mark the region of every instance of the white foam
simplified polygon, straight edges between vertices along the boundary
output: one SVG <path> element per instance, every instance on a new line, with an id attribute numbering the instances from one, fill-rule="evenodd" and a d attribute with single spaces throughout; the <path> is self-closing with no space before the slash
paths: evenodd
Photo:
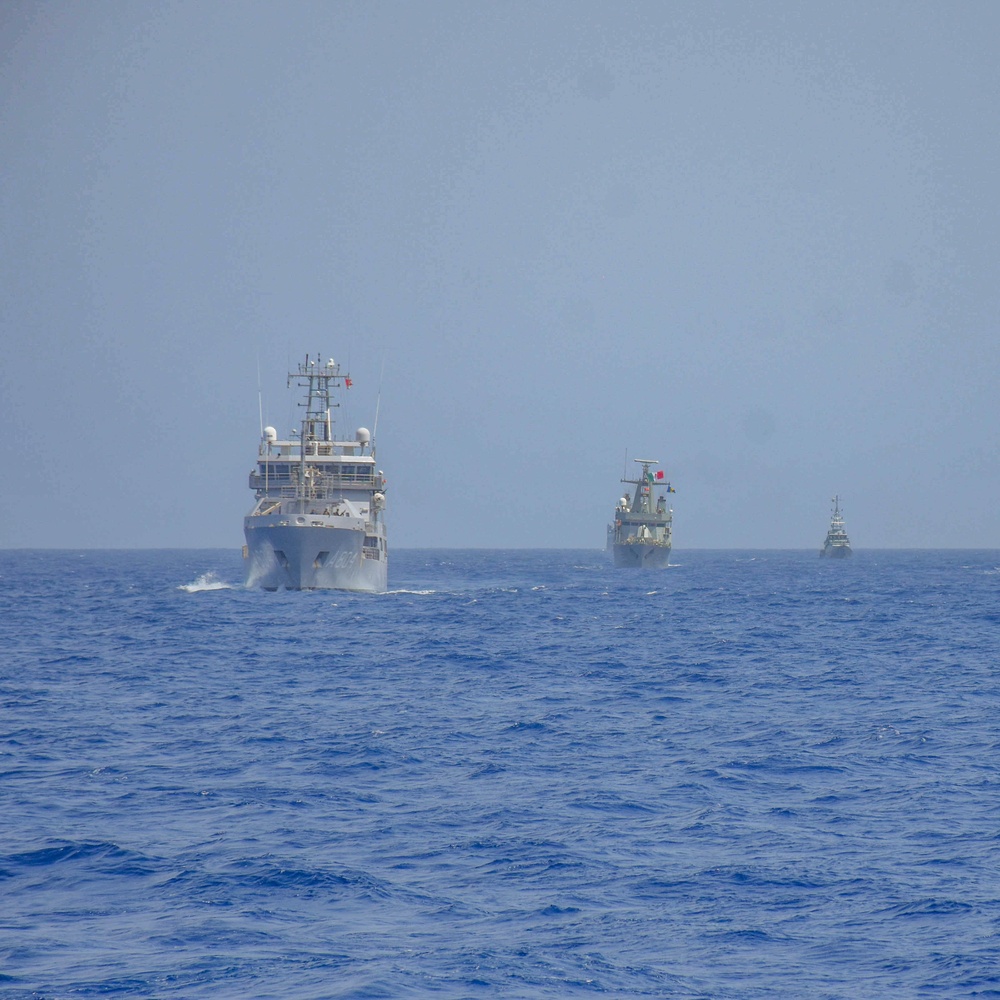
<path id="1" fill-rule="evenodd" d="M 177 589 L 190 593 L 229 589 L 233 589 L 236 585 L 218 579 L 214 572 L 209 571 L 200 575 L 191 583 L 179 585 Z"/>

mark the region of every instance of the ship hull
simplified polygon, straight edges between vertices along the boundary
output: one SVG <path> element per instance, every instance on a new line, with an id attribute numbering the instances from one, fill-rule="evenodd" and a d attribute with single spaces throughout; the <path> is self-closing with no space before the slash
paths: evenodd
<path id="1" fill-rule="evenodd" d="M 368 536 L 370 541 L 377 540 L 377 546 L 365 546 L 365 529 L 327 525 L 275 525 L 246 523 L 245 530 L 247 549 L 247 586 L 273 590 L 281 589 L 296 590 L 327 589 L 383 593 L 387 586 L 387 557 L 383 536 Z M 247 517 L 247 522 L 260 520 Z"/>
<path id="2" fill-rule="evenodd" d="M 852 551 L 849 545 L 830 545 L 823 548 L 820 553 L 820 557 L 835 558 L 845 558 L 852 555 Z"/>
<path id="3" fill-rule="evenodd" d="M 618 567 L 639 568 L 662 568 L 667 566 L 671 549 L 670 545 L 653 545 L 637 543 L 627 544 L 618 543 L 612 546 L 614 565 Z"/>

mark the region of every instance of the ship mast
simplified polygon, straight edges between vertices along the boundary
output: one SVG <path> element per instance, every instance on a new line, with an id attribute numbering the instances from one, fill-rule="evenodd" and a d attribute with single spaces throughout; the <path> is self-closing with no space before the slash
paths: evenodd
<path id="1" fill-rule="evenodd" d="M 620 482 L 632 484 L 636 486 L 632 508 L 634 512 L 648 514 L 653 512 L 652 493 L 651 486 L 653 481 L 653 477 L 649 470 L 651 466 L 659 465 L 658 460 L 638 459 L 633 460 L 642 466 L 642 474 L 640 479 L 634 479 L 623 478 Z"/>
<path id="2" fill-rule="evenodd" d="M 832 498 L 831 499 L 834 504 L 834 508 L 831 521 L 831 527 L 843 527 L 843 519 L 839 507 L 839 494 Z"/>
<path id="3" fill-rule="evenodd" d="M 331 410 L 340 404 L 331 402 L 331 384 L 339 384 L 339 380 L 344 380 L 350 385 L 349 377 L 341 374 L 340 367 L 331 357 L 325 366 L 320 366 L 320 354 L 313 359 L 307 354 L 304 362 L 298 365 L 297 371 L 288 373 L 287 384 L 289 388 L 294 384 L 306 390 L 306 401 L 297 404 L 306 410 L 301 422 L 299 481 L 300 494 L 304 496 L 307 479 L 307 455 L 317 456 L 319 443 L 333 443 Z"/>

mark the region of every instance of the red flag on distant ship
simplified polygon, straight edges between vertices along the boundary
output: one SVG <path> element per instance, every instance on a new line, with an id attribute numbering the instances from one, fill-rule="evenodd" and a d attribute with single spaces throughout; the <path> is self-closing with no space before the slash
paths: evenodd
<path id="1" fill-rule="evenodd" d="M 346 388 L 350 388 L 352 385 L 352 381 L 350 377 L 345 377 L 345 384 Z"/>
<path id="2" fill-rule="evenodd" d="M 661 469 L 656 472 L 656 477 L 659 481 L 660 480 L 664 478 L 664 473 Z"/>

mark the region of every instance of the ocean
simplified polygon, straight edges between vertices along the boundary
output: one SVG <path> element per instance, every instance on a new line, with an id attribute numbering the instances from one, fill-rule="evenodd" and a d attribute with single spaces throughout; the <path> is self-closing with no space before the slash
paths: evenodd
<path id="1" fill-rule="evenodd" d="M 615 570 L 603 551 L 393 551 L 387 595 L 246 591 L 238 551 L 23 551 L 0 552 L 0 996 L 14 1000 L 93 997 L 276 998 L 773 998 L 1000 997 L 1000 551 L 858 551 L 850 561 L 821 560 L 816 551 L 676 551 L 666 571 Z"/>

